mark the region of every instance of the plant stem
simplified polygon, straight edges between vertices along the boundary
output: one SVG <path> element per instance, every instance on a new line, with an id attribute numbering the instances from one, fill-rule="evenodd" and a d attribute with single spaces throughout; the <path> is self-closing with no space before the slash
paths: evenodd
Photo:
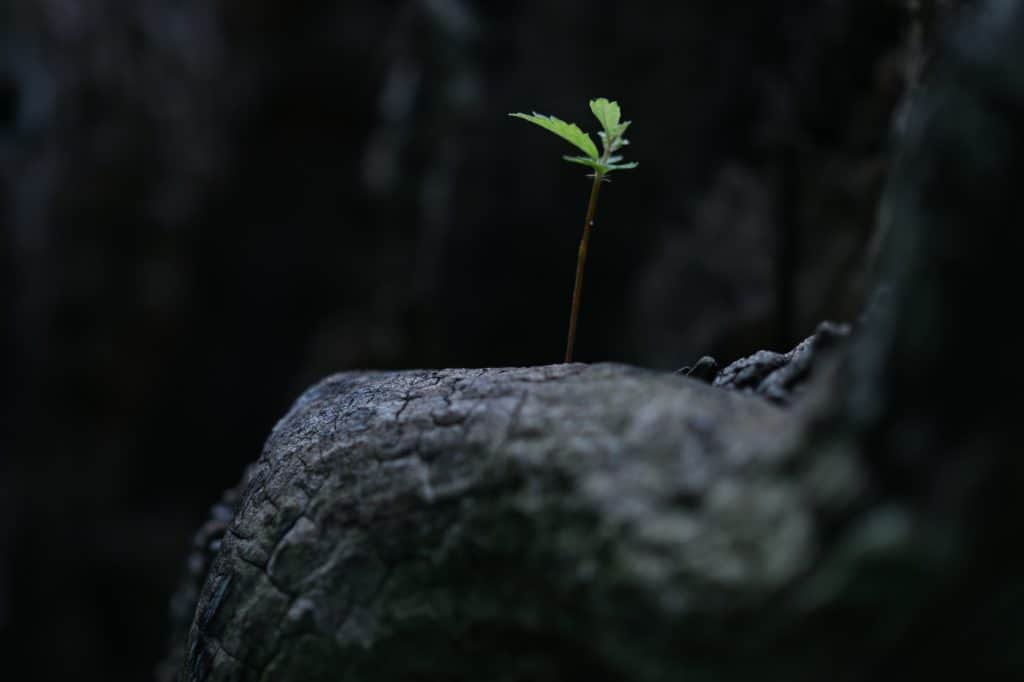
<path id="1" fill-rule="evenodd" d="M 565 358 L 566 364 L 572 361 L 582 290 L 583 277 L 591 230 L 593 226 L 595 212 L 600 188 L 603 178 L 603 174 L 595 169 L 594 180 L 592 187 L 582 236 L 578 251 L 578 257 L 573 294 Z"/>

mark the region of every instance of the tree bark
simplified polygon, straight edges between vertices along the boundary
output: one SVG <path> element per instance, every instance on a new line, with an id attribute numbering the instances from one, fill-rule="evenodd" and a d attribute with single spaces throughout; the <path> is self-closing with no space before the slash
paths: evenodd
<path id="1" fill-rule="evenodd" d="M 831 496 L 799 457 L 800 421 L 759 399 L 720 390 L 686 378 L 613 365 L 559 365 L 539 368 L 341 374 L 311 389 L 273 431 L 263 455 L 247 477 L 245 498 L 225 537 L 197 610 L 188 663 L 187 679 L 365 679 L 369 675 L 389 679 L 569 679 L 607 669 L 626 673 L 643 660 L 648 676 L 664 670 L 665 654 L 685 640 L 736 612 L 752 609 L 805 571 L 816 554 L 818 516 L 824 509 L 847 506 L 861 491 L 854 485 Z M 857 468 L 849 458 L 837 453 L 837 466 Z M 794 467 L 804 472 L 796 479 L 785 473 Z"/>

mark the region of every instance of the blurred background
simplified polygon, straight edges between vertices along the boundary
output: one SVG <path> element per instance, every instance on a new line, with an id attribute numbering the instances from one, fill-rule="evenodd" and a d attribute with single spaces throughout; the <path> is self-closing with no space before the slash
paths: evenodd
<path id="1" fill-rule="evenodd" d="M 633 125 L 628 156 L 640 169 L 618 175 L 602 194 L 588 266 L 576 358 L 675 369 L 707 353 L 725 362 L 761 348 L 788 349 L 824 318 L 851 320 L 860 306 L 879 192 L 900 96 L 916 68 L 907 50 L 914 36 L 904 0 L 633 1 L 283 0 L 0 0 L 0 641 L 17 656 L 33 659 L 34 679 L 148 679 L 165 646 L 167 604 L 193 533 L 222 490 L 236 482 L 278 417 L 308 384 L 330 373 L 346 369 L 547 364 L 562 358 L 578 239 L 589 188 L 584 170 L 559 160 L 571 147 L 506 113 L 537 110 L 595 129 L 586 101 L 599 95 L 619 100 Z"/>

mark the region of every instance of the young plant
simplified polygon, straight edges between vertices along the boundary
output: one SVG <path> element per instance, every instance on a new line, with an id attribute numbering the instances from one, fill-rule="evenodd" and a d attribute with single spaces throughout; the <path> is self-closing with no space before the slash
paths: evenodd
<path id="1" fill-rule="evenodd" d="M 512 113 L 508 115 L 529 121 L 557 135 L 583 151 L 585 156 L 563 156 L 564 160 L 586 166 L 593 171 L 593 181 L 579 248 L 565 356 L 566 364 L 572 361 L 581 297 L 584 270 L 591 231 L 593 227 L 599 191 L 603 181 L 614 171 L 636 168 L 638 163 L 622 163 L 622 156 L 615 153 L 630 143 L 623 136 L 630 125 L 631 121 L 621 121 L 621 111 L 618 103 L 604 98 L 590 100 L 590 109 L 603 128 L 598 133 L 603 148 L 600 154 L 591 137 L 577 126 L 554 117 L 537 114 Z"/>

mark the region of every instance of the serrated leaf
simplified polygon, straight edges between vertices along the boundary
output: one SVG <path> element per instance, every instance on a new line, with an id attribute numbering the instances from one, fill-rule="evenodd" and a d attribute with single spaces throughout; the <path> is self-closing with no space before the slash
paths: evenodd
<path id="1" fill-rule="evenodd" d="M 586 166 L 594 170 L 602 173 L 607 172 L 608 167 L 597 160 L 582 156 L 569 156 L 567 155 L 562 157 L 567 162 L 575 163 Z"/>
<path id="2" fill-rule="evenodd" d="M 535 112 L 531 115 L 522 113 L 509 113 L 510 116 L 520 118 L 535 124 L 557 135 L 583 151 L 591 159 L 596 160 L 600 157 L 598 151 L 592 139 L 575 124 L 571 124 L 556 117 L 541 115 Z"/>
<path id="3" fill-rule="evenodd" d="M 590 107 L 593 114 L 598 119 L 607 135 L 614 138 L 619 134 L 618 130 L 620 126 L 621 110 L 617 102 L 611 101 L 605 98 L 598 98 L 590 101 Z"/>

